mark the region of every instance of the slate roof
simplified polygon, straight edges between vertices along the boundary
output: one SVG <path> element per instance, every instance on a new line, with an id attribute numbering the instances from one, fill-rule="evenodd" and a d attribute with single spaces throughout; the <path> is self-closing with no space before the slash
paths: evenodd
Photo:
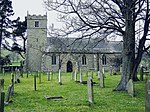
<path id="1" fill-rule="evenodd" d="M 62 38 L 48 37 L 47 40 L 46 50 L 47 52 L 54 51 L 73 51 L 80 52 L 84 51 L 89 52 L 101 52 L 99 51 L 104 52 L 122 52 L 122 42 L 120 41 L 108 41 L 105 39 L 90 39 L 86 38 L 84 39 L 68 38 Z"/>

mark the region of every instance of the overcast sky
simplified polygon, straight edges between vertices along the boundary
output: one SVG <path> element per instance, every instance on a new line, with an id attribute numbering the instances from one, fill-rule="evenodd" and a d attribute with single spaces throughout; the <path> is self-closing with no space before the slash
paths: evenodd
<path id="1" fill-rule="evenodd" d="M 44 0 L 12 0 L 12 4 L 15 15 L 13 17 L 15 18 L 20 17 L 22 21 L 23 19 L 24 21 L 24 19 L 27 14 L 27 10 L 31 15 L 34 14 L 39 15 L 39 14 L 43 15 L 47 13 L 48 15 L 48 26 L 53 23 L 56 24 L 56 27 L 58 23 L 56 23 L 56 14 L 52 12 L 48 12 L 45 7 L 43 1 Z"/>

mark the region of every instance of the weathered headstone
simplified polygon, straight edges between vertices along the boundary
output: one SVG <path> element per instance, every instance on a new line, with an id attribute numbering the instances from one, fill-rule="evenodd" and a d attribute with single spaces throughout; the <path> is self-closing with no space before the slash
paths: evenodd
<path id="1" fill-rule="evenodd" d="M 120 73 L 122 73 L 122 64 L 120 67 Z"/>
<path id="2" fill-rule="evenodd" d="M 26 76 L 28 79 L 29 73 L 28 69 L 26 72 L 27 74 L 26 75 L 28 76 Z"/>
<path id="3" fill-rule="evenodd" d="M 29 71 L 28 70 L 28 75 L 31 74 L 29 75 L 33 75 L 33 72 Z"/>
<path id="4" fill-rule="evenodd" d="M 4 105 L 5 93 L 2 91 L 0 91 L 0 112 L 4 112 Z"/>
<path id="5" fill-rule="evenodd" d="M 104 82 L 104 78 L 103 74 L 100 73 L 100 87 L 104 88 L 105 87 Z"/>
<path id="6" fill-rule="evenodd" d="M 140 71 L 140 80 L 143 81 L 143 74 L 144 76 L 143 66 L 141 66 Z"/>
<path id="7" fill-rule="evenodd" d="M 146 87 L 146 92 L 145 97 L 146 95 L 145 102 L 145 112 L 150 112 L 150 80 L 147 80 Z"/>
<path id="8" fill-rule="evenodd" d="M 50 73 L 48 72 L 47 71 L 48 81 L 50 81 Z"/>
<path id="9" fill-rule="evenodd" d="M 13 70 L 13 66 L 11 66 L 11 72 L 15 71 Z"/>
<path id="10" fill-rule="evenodd" d="M 77 81 L 77 70 L 75 70 L 74 75 L 74 80 Z"/>
<path id="11" fill-rule="evenodd" d="M 87 84 L 88 88 L 88 100 L 90 105 L 94 103 L 94 99 L 93 90 L 93 82 L 91 77 L 89 77 L 88 80 Z"/>
<path id="12" fill-rule="evenodd" d="M 3 91 L 4 89 L 4 79 L 0 79 L 0 91 Z"/>
<path id="13" fill-rule="evenodd" d="M 82 83 L 83 82 L 82 77 L 82 70 L 80 68 L 80 83 Z"/>
<path id="14" fill-rule="evenodd" d="M 12 88 L 11 91 L 11 95 L 14 95 L 14 74 L 12 72 L 11 77 Z"/>
<path id="15" fill-rule="evenodd" d="M 72 73 L 72 80 L 74 80 L 74 70 Z"/>
<path id="16" fill-rule="evenodd" d="M 46 96 L 44 97 L 48 100 L 60 100 L 64 98 L 61 96 L 56 96 L 50 97 Z"/>
<path id="17" fill-rule="evenodd" d="M 113 67 L 111 65 L 110 67 L 110 75 L 112 76 L 113 71 Z"/>
<path id="18" fill-rule="evenodd" d="M 86 77 L 88 77 L 88 71 L 86 71 Z"/>
<path id="19" fill-rule="evenodd" d="M 39 77 L 39 71 L 36 71 L 36 77 Z"/>
<path id="20" fill-rule="evenodd" d="M 105 70 L 103 66 L 102 69 L 102 73 L 105 74 Z"/>
<path id="21" fill-rule="evenodd" d="M 59 72 L 58 81 L 61 86 L 62 85 L 61 74 L 61 70 L 59 68 Z"/>
<path id="22" fill-rule="evenodd" d="M 23 77 L 23 67 L 20 67 L 20 76 Z"/>
<path id="23" fill-rule="evenodd" d="M 34 89 L 36 92 L 36 71 L 34 74 Z"/>
<path id="24" fill-rule="evenodd" d="M 5 73 L 5 69 L 3 67 L 2 69 L 2 77 L 4 80 Z"/>
<path id="25" fill-rule="evenodd" d="M 98 78 L 99 80 L 100 78 L 100 71 L 97 72 Z"/>
<path id="26" fill-rule="evenodd" d="M 129 95 L 133 97 L 134 97 L 134 86 L 133 81 L 134 80 L 130 79 L 127 84 L 127 90 Z"/>
<path id="27" fill-rule="evenodd" d="M 12 93 L 11 94 L 12 90 L 12 86 L 13 88 L 12 84 L 8 86 L 8 90 L 6 95 L 5 104 L 8 104 L 10 101 L 10 97 Z"/>
<path id="28" fill-rule="evenodd" d="M 20 78 L 19 80 L 20 72 L 18 68 L 17 70 L 17 66 L 15 70 L 16 74 L 16 79 L 15 83 L 20 83 Z"/>
<path id="29" fill-rule="evenodd" d="M 53 78 L 53 71 L 51 71 L 50 74 L 50 80 L 54 79 Z"/>
<path id="30" fill-rule="evenodd" d="M 37 72 L 39 73 L 39 83 L 41 83 L 41 72 Z"/>
<path id="31" fill-rule="evenodd" d="M 93 78 L 93 70 L 91 74 L 92 80 Z"/>

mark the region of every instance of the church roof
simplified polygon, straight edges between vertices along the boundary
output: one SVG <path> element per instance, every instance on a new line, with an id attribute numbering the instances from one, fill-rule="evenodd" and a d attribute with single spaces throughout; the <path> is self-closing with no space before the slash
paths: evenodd
<path id="1" fill-rule="evenodd" d="M 122 52 L 122 42 L 120 41 L 108 41 L 105 39 L 97 39 L 99 38 L 95 39 L 87 38 L 82 39 L 70 38 L 60 38 L 52 37 L 48 37 L 47 40 L 46 52 L 50 52 L 54 51 L 56 52 L 60 51 L 77 52 L 115 52 L 113 53 L 118 52 Z"/>

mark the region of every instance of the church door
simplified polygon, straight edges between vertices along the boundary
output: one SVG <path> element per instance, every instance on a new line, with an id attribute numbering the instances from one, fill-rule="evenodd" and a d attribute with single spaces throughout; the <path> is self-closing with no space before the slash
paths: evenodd
<path id="1" fill-rule="evenodd" d="M 72 63 L 73 62 L 69 61 L 67 63 L 67 72 L 72 72 L 73 71 L 72 67 Z"/>

